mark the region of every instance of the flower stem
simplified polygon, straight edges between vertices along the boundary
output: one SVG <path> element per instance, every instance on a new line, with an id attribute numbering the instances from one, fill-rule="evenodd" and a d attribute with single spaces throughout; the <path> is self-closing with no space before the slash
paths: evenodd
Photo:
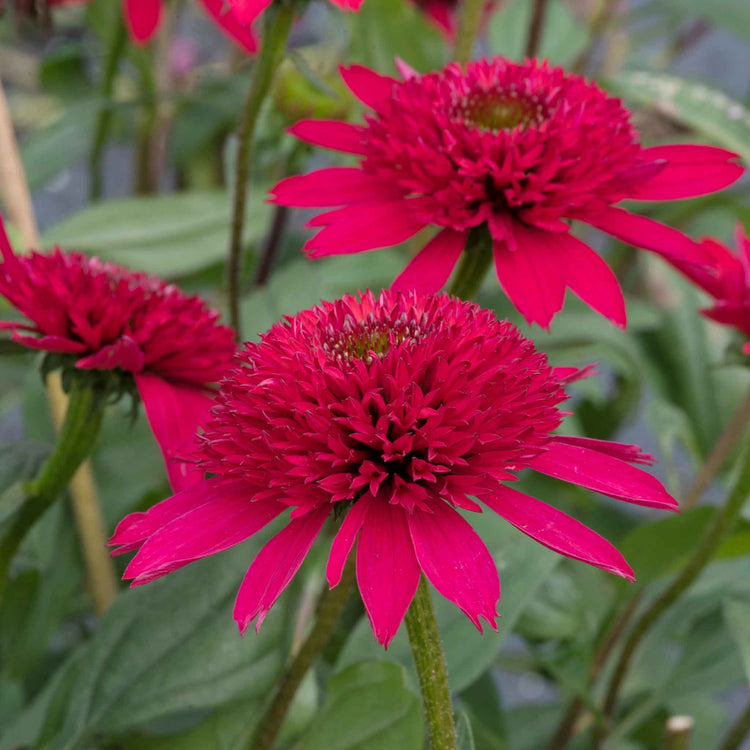
<path id="1" fill-rule="evenodd" d="M 738 750 L 750 732 L 750 702 L 731 728 L 719 748 L 719 750 Z"/>
<path id="2" fill-rule="evenodd" d="M 454 58 L 457 63 L 464 64 L 470 60 L 476 38 L 479 28 L 482 14 L 486 0 L 462 0 L 454 53 Z"/>
<path id="3" fill-rule="evenodd" d="M 324 592 L 320 599 L 317 609 L 315 622 L 311 631 L 286 672 L 274 695 L 271 704 L 262 717 L 247 750 L 271 750 L 299 686 L 316 658 L 328 643 L 354 586 L 355 578 L 355 558 L 352 554 L 342 574 L 342 579 L 336 587 Z"/>
<path id="4" fill-rule="evenodd" d="M 724 506 L 718 510 L 705 536 L 695 549 L 680 573 L 637 620 L 626 639 L 613 673 L 605 699 L 603 712 L 605 719 L 610 719 L 616 707 L 620 690 L 636 650 L 649 630 L 685 591 L 704 569 L 739 516 L 745 502 L 750 496 L 750 444 L 746 444 L 740 456 L 740 475 Z"/>
<path id="5" fill-rule="evenodd" d="M 456 737 L 452 705 L 442 645 L 432 605 L 430 591 L 426 580 L 423 575 L 415 596 L 406 614 L 405 621 L 418 674 L 431 743 L 432 750 L 456 750 Z"/>
<path id="6" fill-rule="evenodd" d="M 0 598 L 7 582 L 10 565 L 24 538 L 35 523 L 41 518 L 63 491 L 80 465 L 89 454 L 95 443 L 100 429 L 104 411 L 105 398 L 79 379 L 74 379 L 69 395 L 67 412 L 54 450 L 43 466 L 36 480 L 31 483 L 27 498 L 18 511 L 8 530 L 0 542 Z"/>
<path id="7" fill-rule="evenodd" d="M 449 293 L 464 300 L 470 300 L 476 295 L 492 262 L 491 236 L 484 228 L 479 228 L 472 230 L 463 253 L 453 280 L 449 289 Z"/>
<path id="8" fill-rule="evenodd" d="M 240 303 L 240 291 L 242 272 L 242 238 L 244 225 L 252 144 L 258 117 L 271 85 L 274 73 L 283 56 L 294 16 L 295 0 L 278 0 L 265 11 L 266 30 L 262 40 L 262 49 L 253 70 L 250 85 L 237 132 L 238 148 L 232 211 L 231 236 L 227 269 L 227 282 L 230 322 L 236 333 L 237 340 L 241 340 Z"/>
<path id="9" fill-rule="evenodd" d="M 526 57 L 531 58 L 536 57 L 540 45 L 546 12 L 548 4 L 548 0 L 534 0 L 533 10 L 529 30 L 525 52 Z"/>

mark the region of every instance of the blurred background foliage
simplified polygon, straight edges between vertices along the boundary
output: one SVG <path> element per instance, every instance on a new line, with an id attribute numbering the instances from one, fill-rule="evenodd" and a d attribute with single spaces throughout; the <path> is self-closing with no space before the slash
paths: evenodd
<path id="1" fill-rule="evenodd" d="M 174 280 L 223 307 L 223 264 L 227 247 L 235 129 L 252 62 L 230 46 L 189 1 L 170 1 L 168 30 L 149 48 L 124 43 L 120 5 L 112 0 L 55 9 L 41 24 L 8 9 L 0 20 L 0 74 L 6 85 L 45 246 L 81 250 Z M 0 614 L 0 748 L 234 749 L 246 742 L 261 704 L 304 631 L 304 616 L 322 583 L 322 548 L 317 547 L 258 635 L 238 636 L 230 613 L 236 586 L 263 538 L 122 595 L 102 619 L 93 616 L 69 507 L 59 503 L 35 528 L 14 565 L 12 587 Z M 456 607 L 437 602 L 452 688 L 458 696 L 460 748 L 530 750 L 547 747 L 575 693 L 584 695 L 569 747 L 589 747 L 612 623 L 652 601 L 700 538 L 731 479 L 721 474 L 698 505 L 673 518 L 614 503 L 549 478 L 524 479 L 525 488 L 593 526 L 621 548 L 639 578 L 634 586 L 546 551 L 489 513 L 473 521 L 501 569 L 501 632 L 478 634 Z M 626 334 L 570 298 L 549 333 L 525 326 L 492 280 L 480 292 L 479 303 L 514 321 L 559 365 L 598 364 L 600 375 L 573 387 L 577 416 L 566 421 L 568 432 L 637 442 L 660 459 L 655 471 L 682 499 L 750 382 L 731 334 L 699 316 L 700 295 L 659 260 L 599 236 L 591 239 L 607 255 L 626 289 L 630 326 Z M 407 0 L 368 0 L 360 14 L 343 15 L 315 2 L 293 31 L 292 44 L 259 127 L 246 227 L 243 320 L 246 337 L 256 336 L 283 316 L 344 292 L 388 286 L 417 245 L 311 262 L 299 252 L 304 239 L 302 211 L 291 215 L 265 204 L 266 188 L 280 177 L 335 158 L 295 142 L 284 129 L 302 116 L 358 118 L 359 110 L 337 82 L 337 65 L 358 61 L 392 74 L 397 55 L 422 72 L 444 65 L 451 51 L 443 38 Z M 630 105 L 645 142 L 705 141 L 734 150 L 750 161 L 749 57 L 750 5 L 746 0 L 550 0 L 539 55 L 586 74 Z M 685 713 L 695 720 L 693 748 L 717 748 L 746 703 L 750 658 L 750 518 L 746 515 L 701 577 L 648 635 L 627 680 L 607 748 L 662 748 L 667 717 Z M 421 748 L 423 719 L 407 638 L 400 634 L 386 653 L 378 647 L 359 608 L 353 604 L 318 669 L 307 678 L 283 730 L 285 748 Z M 0 523 L 21 499 L 20 483 L 34 474 L 54 438 L 34 358 L 2 343 L 0 347 Z M 131 424 L 123 407 L 112 407 L 93 462 L 109 530 L 128 512 L 147 508 L 169 492 L 159 454 L 142 417 Z M 730 245 L 737 221 L 750 230 L 747 178 L 722 194 L 673 204 L 637 208 L 697 237 L 709 234 Z M 530 0 L 503 0 L 482 36 L 480 52 L 521 59 L 531 11 Z M 270 243 L 273 225 L 285 230 Z"/>

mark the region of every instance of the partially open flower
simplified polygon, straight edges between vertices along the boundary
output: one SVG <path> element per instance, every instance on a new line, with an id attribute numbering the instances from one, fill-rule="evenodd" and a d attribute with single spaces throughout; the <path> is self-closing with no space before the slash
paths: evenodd
<path id="1" fill-rule="evenodd" d="M 197 296 L 188 296 L 175 286 L 141 273 L 135 273 L 94 257 L 55 250 L 49 254 L 14 255 L 0 219 L 0 292 L 29 322 L 0 321 L 0 330 L 12 330 L 12 339 L 22 345 L 54 355 L 59 364 L 81 371 L 114 371 L 134 378 L 154 434 L 162 449 L 173 488 L 177 490 L 203 477 L 179 456 L 193 441 L 197 425 L 208 416 L 212 401 L 207 386 L 220 380 L 231 364 L 236 349 L 231 329 L 218 323 L 219 315 Z"/>
<path id="2" fill-rule="evenodd" d="M 465 68 L 453 63 L 438 73 L 420 75 L 399 62 L 403 82 L 360 66 L 341 69 L 346 84 L 372 110 L 363 126 L 334 121 L 301 121 L 290 131 L 305 141 L 359 156 L 360 166 L 323 169 L 284 180 L 272 190 L 279 205 L 336 208 L 314 218 L 309 225 L 321 228 L 305 247 L 311 258 L 360 252 L 402 243 L 429 225 L 440 230 L 399 276 L 393 288 L 433 293 L 445 285 L 474 228 L 492 246 L 498 280 L 508 296 L 527 320 L 546 327 L 562 307 L 567 287 L 601 314 L 623 327 L 626 322 L 625 304 L 617 279 L 599 254 L 570 233 L 572 220 L 580 220 L 631 244 L 686 262 L 698 261 L 692 241 L 676 230 L 614 206 L 624 199 L 665 200 L 691 197 L 716 191 L 734 182 L 743 173 L 732 152 L 708 146 L 676 145 L 643 148 L 624 105 L 582 78 L 535 61 L 519 64 L 498 58 L 469 63 Z"/>
<path id="3" fill-rule="evenodd" d="M 630 464 L 651 462 L 636 446 L 555 435 L 562 419 L 563 385 L 581 373 L 572 368 L 554 369 L 512 325 L 473 304 L 451 297 L 384 291 L 378 298 L 369 293 L 319 305 L 277 324 L 256 343 L 247 343 L 236 367 L 222 383 L 211 420 L 203 428 L 197 459 L 211 478 L 121 522 L 111 540 L 122 552 L 139 549 L 124 574 L 138 586 L 245 540 L 282 513 L 291 510 L 286 526 L 263 548 L 250 567 L 239 590 L 234 616 L 242 632 L 257 618 L 257 628 L 294 575 L 329 516 L 344 518 L 331 546 L 327 569 L 328 583 L 335 587 L 357 538 L 356 567 L 359 588 L 376 638 L 386 646 L 394 636 L 414 595 L 422 571 L 440 593 L 460 607 L 481 631 L 483 619 L 495 629 L 500 586 L 493 558 L 462 513 L 482 512 L 481 503 L 539 542 L 560 553 L 631 579 L 633 573 L 618 551 L 599 535 L 556 509 L 511 487 L 518 472 L 528 468 L 631 503 L 675 510 L 676 503 L 654 477 Z"/>

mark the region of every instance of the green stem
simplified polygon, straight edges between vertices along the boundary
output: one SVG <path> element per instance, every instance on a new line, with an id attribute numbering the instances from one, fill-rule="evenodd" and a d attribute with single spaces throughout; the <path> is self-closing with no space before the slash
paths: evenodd
<path id="1" fill-rule="evenodd" d="M 70 393 L 65 419 L 54 450 L 43 466 L 37 479 L 30 485 L 27 499 L 22 504 L 8 530 L 0 541 L 0 600 L 5 587 L 11 563 L 27 533 L 62 493 L 80 465 L 89 454 L 95 443 L 100 429 L 104 411 L 105 398 L 78 378 L 74 378 Z"/>
<path id="2" fill-rule="evenodd" d="M 492 240 L 486 228 L 480 227 L 471 232 L 457 269 L 456 273 L 449 289 L 449 293 L 464 300 L 470 300 L 476 295 L 492 262 Z"/>
<path id="3" fill-rule="evenodd" d="M 247 750 L 271 750 L 299 686 L 316 658 L 328 643 L 354 586 L 355 578 L 355 556 L 351 555 L 342 575 L 342 579 L 336 587 L 323 593 L 317 608 L 315 622 L 310 633 L 292 662 L 278 687 L 269 707 L 261 719 Z"/>
<path id="4" fill-rule="evenodd" d="M 456 750 L 456 737 L 451 698 L 441 640 L 432 605 L 430 591 L 426 580 L 423 575 L 415 596 L 407 612 L 405 620 L 419 679 L 432 750 Z"/>
<path id="5" fill-rule="evenodd" d="M 729 731 L 718 750 L 739 750 L 745 739 L 750 733 L 750 702 Z"/>
<path id="6" fill-rule="evenodd" d="M 727 534 L 731 529 L 739 516 L 746 500 L 750 497 L 750 445 L 746 445 L 740 457 L 741 469 L 739 477 L 724 506 L 719 509 L 705 536 L 695 549 L 680 573 L 638 619 L 627 637 L 612 676 L 604 703 L 604 717 L 610 720 L 616 707 L 620 690 L 636 650 L 649 630 L 689 587 L 707 565 Z"/>
<path id="7" fill-rule="evenodd" d="M 108 50 L 103 73 L 100 93 L 102 104 L 97 115 L 90 161 L 90 177 L 91 181 L 90 194 L 91 201 L 97 201 L 101 199 L 103 186 L 102 171 L 102 161 L 113 117 L 112 102 L 114 83 L 120 60 L 126 47 L 127 35 L 125 24 L 121 13 L 116 13 L 115 26 L 111 43 Z"/>
<path id="8" fill-rule="evenodd" d="M 236 333 L 237 340 L 241 340 L 240 306 L 240 292 L 242 273 L 242 242 L 253 139 L 260 111 L 270 88 L 275 71 L 282 60 L 294 16 L 295 0 L 276 0 L 265 13 L 266 21 L 266 30 L 262 40 L 261 52 L 254 66 L 251 81 L 237 133 L 238 145 L 232 212 L 231 236 L 227 269 L 227 284 L 230 322 Z"/>
<path id="9" fill-rule="evenodd" d="M 455 61 L 461 64 L 467 63 L 470 59 L 478 32 L 486 0 L 463 0 L 459 17 L 454 54 Z"/>

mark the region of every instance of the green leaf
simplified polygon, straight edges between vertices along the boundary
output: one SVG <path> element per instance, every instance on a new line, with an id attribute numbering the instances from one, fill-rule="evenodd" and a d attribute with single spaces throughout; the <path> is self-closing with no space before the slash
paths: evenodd
<path id="1" fill-rule="evenodd" d="M 100 621 L 82 657 L 75 684 L 67 690 L 67 704 L 64 721 L 54 737 L 55 749 L 78 747 L 95 733 L 117 734 L 162 717 L 214 708 L 242 699 L 249 713 L 265 698 L 284 662 L 288 622 L 283 598 L 274 608 L 257 636 L 254 632 L 241 639 L 232 618 L 232 608 L 241 577 L 261 542 L 257 538 L 231 551 L 199 562 L 149 585 L 124 592 Z"/>
<path id="2" fill-rule="evenodd" d="M 735 641 L 742 655 L 746 673 L 749 681 L 750 679 L 750 600 L 744 599 L 732 599 L 724 603 L 724 615 L 727 626 Z"/>
<path id="3" fill-rule="evenodd" d="M 51 452 L 51 446 L 32 440 L 22 440 L 0 444 L 0 495 L 17 482 L 29 480 L 35 477 L 43 462 Z"/>
<path id="4" fill-rule="evenodd" d="M 476 747 L 471 723 L 467 713 L 464 711 L 458 711 L 455 718 L 456 734 L 456 750 L 476 750 Z"/>
<path id="5" fill-rule="evenodd" d="M 545 22 L 540 43 L 539 59 L 548 59 L 554 65 L 570 63 L 586 46 L 589 35 L 588 31 L 561 0 L 552 0 L 548 4 Z M 531 18 L 533 4 L 525 0 L 512 0 L 492 16 L 489 26 L 489 41 L 492 54 L 498 54 L 520 62 L 524 59 L 526 41 Z"/>
<path id="6" fill-rule="evenodd" d="M 491 666 L 503 641 L 543 580 L 550 574 L 560 558 L 556 555 L 519 532 L 494 513 L 486 511 L 480 515 L 470 514 L 470 521 L 482 538 L 496 561 L 502 582 L 502 593 L 499 605 L 500 619 L 498 633 L 486 628 L 484 633 L 479 633 L 457 607 L 433 592 L 433 601 L 445 651 L 449 680 L 453 691 L 461 691 L 472 683 Z M 409 643 L 403 626 L 385 653 L 375 640 L 369 623 L 364 618 L 359 623 L 344 647 L 337 663 L 337 670 L 365 658 L 383 658 L 401 663 L 407 669 L 412 687 L 418 685 Z"/>
<path id="7" fill-rule="evenodd" d="M 45 245 L 57 244 L 66 249 L 84 251 L 132 268 L 168 278 L 178 278 L 209 266 L 224 259 L 228 249 L 230 225 L 230 197 L 226 191 L 208 191 L 112 200 L 89 206 L 48 230 L 42 238 Z M 264 232 L 270 208 L 264 203 L 265 192 L 254 188 L 252 201 L 248 208 L 245 241 L 256 239 Z"/>
<path id="8" fill-rule="evenodd" d="M 405 687 L 403 670 L 399 666 L 381 661 L 365 661 L 354 664 L 333 677 L 330 682 L 328 694 L 319 714 L 305 733 L 300 744 L 300 750 L 392 750 L 396 748 L 420 749 L 423 744 L 423 719 L 420 699 Z"/>
<path id="9" fill-rule="evenodd" d="M 684 17 L 699 16 L 726 29 L 731 32 L 750 40 L 750 6 L 746 0 L 712 0 L 708 2 L 704 0 L 667 0 L 666 4 L 672 9 Z"/>
<path id="10" fill-rule="evenodd" d="M 698 83 L 667 75 L 645 71 L 621 73 L 604 81 L 608 89 L 630 101 L 654 108 L 659 112 L 701 133 L 709 139 L 738 153 L 746 162 L 750 162 L 750 111 L 740 103 L 729 98 L 726 94 Z"/>

